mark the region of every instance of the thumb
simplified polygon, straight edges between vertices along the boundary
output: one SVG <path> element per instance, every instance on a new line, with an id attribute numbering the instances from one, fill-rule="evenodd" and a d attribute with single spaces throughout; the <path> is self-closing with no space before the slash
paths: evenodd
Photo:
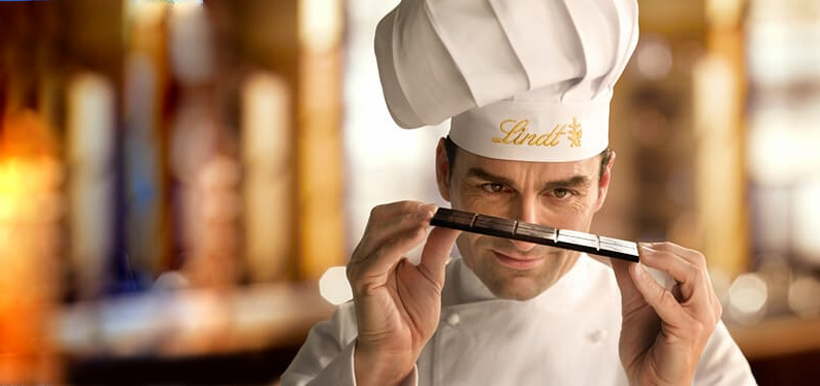
<path id="1" fill-rule="evenodd" d="M 420 262 L 419 267 L 427 272 L 432 280 L 434 280 L 438 283 L 443 283 L 445 275 L 445 265 L 450 255 L 450 252 L 455 241 L 461 231 L 447 228 L 435 227 L 430 233 L 423 249 Z"/>
<path id="2" fill-rule="evenodd" d="M 615 274 L 616 280 L 622 295 L 622 299 L 627 300 L 628 295 L 633 295 L 639 292 L 634 283 L 629 273 L 629 266 L 636 263 L 621 261 L 616 259 L 612 259 L 611 262 L 612 267 Z"/>

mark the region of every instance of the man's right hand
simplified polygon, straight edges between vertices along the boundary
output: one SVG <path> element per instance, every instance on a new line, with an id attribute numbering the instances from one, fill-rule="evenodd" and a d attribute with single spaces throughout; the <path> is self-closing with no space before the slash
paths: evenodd
<path id="1" fill-rule="evenodd" d="M 363 236 L 356 248 L 347 267 L 347 273 L 353 292 L 358 329 L 358 335 L 354 357 L 356 381 L 358 385 L 387 385 L 396 384 L 410 374 L 423 347 L 433 334 L 439 322 L 442 290 L 445 276 L 445 265 L 454 242 L 460 232 L 452 229 L 436 228 L 431 231 L 423 250 L 420 264 L 416 266 L 409 262 L 404 255 L 425 240 L 430 221 L 436 209 L 436 205 L 410 201 L 404 201 L 377 206 L 373 209 Z"/>

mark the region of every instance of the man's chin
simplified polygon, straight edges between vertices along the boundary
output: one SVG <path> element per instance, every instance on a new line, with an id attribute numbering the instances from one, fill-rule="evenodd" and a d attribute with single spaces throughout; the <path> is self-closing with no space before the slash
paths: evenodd
<path id="1" fill-rule="evenodd" d="M 489 286 L 490 291 L 497 297 L 503 299 L 525 301 L 533 298 L 542 293 L 551 286 L 538 283 L 531 277 L 511 277 L 496 281 Z"/>
<path id="2" fill-rule="evenodd" d="M 525 291 L 512 290 L 508 291 L 504 290 L 500 292 L 493 292 L 494 296 L 500 299 L 512 300 L 521 301 L 526 301 L 536 297 L 544 291 L 539 292 L 535 291 Z"/>
<path id="3" fill-rule="evenodd" d="M 574 256 L 559 252 L 554 254 L 551 250 L 543 262 L 549 266 L 541 266 L 530 269 L 519 269 L 508 267 L 496 261 L 490 276 L 482 279 L 485 284 L 496 297 L 504 299 L 517 300 L 529 300 L 539 295 L 550 288 L 566 274 L 574 265 L 579 255 Z"/>

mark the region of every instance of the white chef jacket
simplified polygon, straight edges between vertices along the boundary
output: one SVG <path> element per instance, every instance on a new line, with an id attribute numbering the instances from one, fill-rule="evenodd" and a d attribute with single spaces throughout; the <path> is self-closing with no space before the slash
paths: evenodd
<path id="1" fill-rule="evenodd" d="M 497 299 L 459 257 L 447 264 L 440 322 L 433 336 L 422 350 L 414 370 L 403 382 L 408 385 L 628 385 L 627 378 L 619 359 L 618 348 L 621 323 L 621 305 L 620 294 L 612 268 L 583 254 L 572 269 L 549 289 L 532 299 L 525 301 Z M 353 358 L 357 330 L 353 302 L 348 302 L 340 306 L 330 321 L 322 322 L 313 327 L 305 343 L 281 379 L 283 386 L 300 385 L 355 385 Z M 747 361 L 721 321 L 716 327 L 701 357 L 694 381 L 695 385 L 756 385 Z"/>

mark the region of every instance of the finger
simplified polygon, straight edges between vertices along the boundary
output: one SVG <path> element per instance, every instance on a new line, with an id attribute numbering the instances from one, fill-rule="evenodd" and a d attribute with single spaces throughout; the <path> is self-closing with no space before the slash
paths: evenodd
<path id="1" fill-rule="evenodd" d="M 626 301 L 626 294 L 632 294 L 639 293 L 639 292 L 629 274 L 629 268 L 630 262 L 613 259 L 612 258 L 611 265 L 616 277 L 616 281 L 622 293 L 622 300 Z"/>
<path id="2" fill-rule="evenodd" d="M 635 285 L 634 282 L 629 273 L 629 266 L 634 263 L 612 259 L 611 263 L 621 295 L 622 310 L 631 311 L 640 308 L 643 304 L 647 304 L 642 294 Z M 623 317 L 627 317 L 628 312 Z"/>
<path id="3" fill-rule="evenodd" d="M 420 213 L 418 214 L 429 213 L 431 217 L 433 212 L 435 211 L 436 205 L 434 204 L 426 204 L 422 202 L 406 200 L 408 201 L 400 201 L 376 206 L 371 211 L 369 219 L 369 223 L 380 220 L 389 218 L 404 214 L 413 213 Z"/>
<path id="4" fill-rule="evenodd" d="M 663 321 L 675 325 L 679 325 L 684 322 L 686 315 L 685 311 L 672 293 L 663 287 L 648 273 L 644 267 L 637 263 L 629 263 L 629 273 L 637 290 L 642 294 L 644 299 L 655 311 Z"/>
<path id="5" fill-rule="evenodd" d="M 388 240 L 417 226 L 422 226 L 426 229 L 437 207 L 435 204 L 428 204 L 412 201 L 401 201 L 377 206 L 372 209 L 364 234 L 361 240 L 355 249 L 351 260 L 359 260 L 370 255 Z"/>
<path id="6" fill-rule="evenodd" d="M 663 242 L 661 243 L 649 243 L 645 244 L 658 251 L 665 251 L 673 253 L 698 267 L 700 267 L 704 275 L 706 287 L 710 293 L 714 293 L 712 282 L 709 274 L 708 265 L 705 256 L 697 250 L 689 249 L 670 242 Z M 715 295 L 715 301 L 717 301 L 717 297 Z"/>
<path id="7" fill-rule="evenodd" d="M 436 283 L 443 284 L 445 275 L 445 266 L 448 259 L 454 243 L 461 231 L 447 228 L 436 227 L 431 231 L 423 250 L 419 267 L 421 271 Z"/>
<path id="8" fill-rule="evenodd" d="M 426 230 L 429 226 L 430 217 L 422 213 L 404 213 L 388 219 L 377 220 L 368 224 L 368 229 L 362 237 L 360 244 L 353 258 L 360 258 L 371 255 L 374 251 L 386 241 L 415 228 L 421 227 Z"/>
<path id="9" fill-rule="evenodd" d="M 700 267 L 706 267 L 706 262 L 704 256 L 699 252 L 695 250 L 686 248 L 671 242 L 660 242 L 656 243 L 639 243 L 649 247 L 654 250 L 672 253 L 679 256 L 685 260 Z"/>
<path id="10" fill-rule="evenodd" d="M 646 245 L 641 245 L 641 262 L 647 266 L 653 268 L 663 271 L 670 275 L 673 279 L 679 283 L 680 295 L 681 300 L 688 306 L 693 308 L 697 312 L 702 313 L 711 312 L 712 304 L 710 297 L 712 291 L 710 285 L 708 275 L 705 268 L 692 263 L 684 258 L 680 255 L 667 251 L 658 251 Z M 679 252 L 681 250 L 673 249 Z"/>
<path id="11" fill-rule="evenodd" d="M 351 261 L 351 280 L 355 290 L 359 290 L 361 285 L 367 285 L 370 278 L 379 277 L 388 273 L 403 256 L 407 252 L 412 249 L 423 241 L 426 234 L 425 228 L 421 227 L 417 227 L 407 231 L 383 243 L 371 254 L 357 261 Z"/>
<path id="12" fill-rule="evenodd" d="M 691 286 L 699 280 L 701 275 L 700 268 L 679 256 L 673 253 L 665 251 L 659 251 L 645 245 L 641 245 L 641 263 L 649 267 L 660 270 L 670 275 L 676 282 Z"/>

